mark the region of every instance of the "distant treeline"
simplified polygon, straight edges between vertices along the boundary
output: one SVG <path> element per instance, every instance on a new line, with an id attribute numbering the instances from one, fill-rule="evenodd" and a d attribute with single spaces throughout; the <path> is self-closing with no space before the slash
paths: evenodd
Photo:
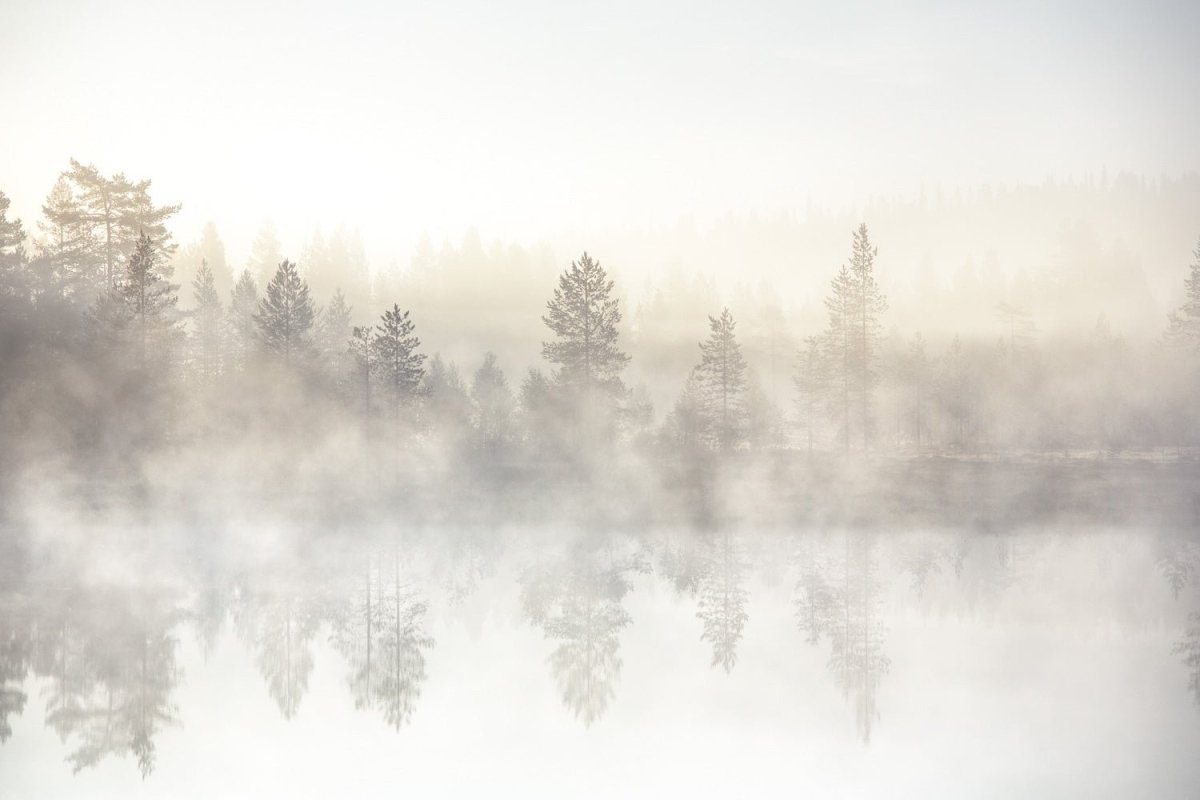
<path id="1" fill-rule="evenodd" d="M 544 364 L 515 380 L 505 375 L 495 354 L 483 353 L 468 374 L 421 347 L 421 310 L 394 303 L 371 324 L 361 325 L 341 288 L 317 302 L 298 264 L 281 257 L 265 284 L 247 268 L 224 295 L 206 262 L 184 292 L 172 280 L 174 243 L 167 224 L 179 207 L 154 205 L 147 181 L 134 181 L 72 161 L 47 198 L 36 238 L 7 216 L 9 200 L 0 193 L 0 433 L 6 446 L 2 474 L 94 478 L 203 468 L 285 477 L 301 467 L 369 473 L 376 483 L 435 468 L 440 473 L 522 463 L 557 470 L 636 454 L 644 464 L 719 461 L 721 454 L 793 451 L 805 454 L 1079 453 L 1118 454 L 1132 450 L 1194 447 L 1200 435 L 1200 245 L 1185 279 L 1186 299 L 1154 346 L 1129 346 L 1099 319 L 1095 330 L 1071 340 L 1036 341 L 1029 311 L 1010 303 L 997 304 L 1006 334 L 996 342 L 956 339 L 936 353 L 923 338 L 885 331 L 888 302 L 874 271 L 877 250 L 864 223 L 853 231 L 848 261 L 833 273 L 825 302 L 826 326 L 781 360 L 793 364 L 790 401 L 765 390 L 744 357 L 731 311 L 713 308 L 708 331 L 678 331 L 679 339 L 700 340 L 694 367 L 666 412 L 657 414 L 644 387 L 627 385 L 620 296 L 600 262 L 585 252 L 546 289 Z M 355 297 L 369 296 L 364 270 L 351 270 Z"/>

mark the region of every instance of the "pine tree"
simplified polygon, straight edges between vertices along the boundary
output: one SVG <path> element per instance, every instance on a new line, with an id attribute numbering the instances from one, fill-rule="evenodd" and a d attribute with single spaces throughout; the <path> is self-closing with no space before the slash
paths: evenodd
<path id="1" fill-rule="evenodd" d="M 165 224 L 179 210 L 180 206 L 155 206 L 149 196 L 150 180 L 132 182 L 120 173 L 110 177 L 105 176 L 93 165 L 84 165 L 72 158 L 65 174 L 77 197 L 83 220 L 90 225 L 93 232 L 91 239 L 97 249 L 95 260 L 103 269 L 104 288 L 113 288 L 120 278 L 119 263 L 122 257 L 128 257 L 137 247 L 141 236 L 146 235 L 154 244 L 157 260 L 165 264 L 175 248 Z"/>
<path id="2" fill-rule="evenodd" d="M 392 309 L 385 312 L 378 323 L 372 344 L 376 364 L 385 390 L 390 396 L 394 422 L 398 424 L 402 407 L 413 399 L 424 375 L 424 355 L 417 352 L 420 342 L 414 333 L 415 326 L 407 311 L 402 312 L 395 303 Z"/>
<path id="3" fill-rule="evenodd" d="M 880 316 L 887 308 L 887 302 L 875 278 L 874 265 L 877 250 L 870 242 L 866 225 L 862 224 L 854 232 L 849 266 L 843 264 L 833 282 L 825 305 L 829 315 L 829 325 L 825 334 L 826 362 L 830 379 L 829 407 L 833 417 L 838 423 L 846 452 L 850 451 L 852 427 L 856 424 L 861 431 L 864 452 L 869 448 L 873 430 L 872 397 L 878 378 L 876 368 L 881 330 Z M 857 405 L 857 420 L 853 419 L 852 408 Z"/>
<path id="4" fill-rule="evenodd" d="M 1197 246 L 1193 253 L 1193 261 L 1189 269 L 1189 274 L 1185 281 L 1185 303 L 1169 317 L 1168 336 L 1200 354 L 1200 241 Z"/>
<path id="5" fill-rule="evenodd" d="M 864 452 L 869 448 L 873 430 L 872 407 L 872 395 L 878 378 L 875 366 L 878 359 L 878 344 L 882 330 L 880 316 L 887 308 L 887 301 L 875 278 L 874 265 L 878 250 L 870 242 L 867 227 L 864 223 L 854 232 L 850 272 L 855 292 L 854 301 L 856 336 L 857 340 L 855 356 L 857 377 L 856 386 L 859 395 Z"/>
<path id="6" fill-rule="evenodd" d="M 280 264 L 266 291 L 266 295 L 259 303 L 259 309 L 255 317 L 259 341 L 266 352 L 282 360 L 286 366 L 310 354 L 312 346 L 311 333 L 315 319 L 315 312 L 307 284 L 301 279 L 295 264 L 285 259 Z"/>
<path id="7" fill-rule="evenodd" d="M 543 321 L 557 337 L 556 341 L 543 343 L 543 357 L 560 368 L 556 377 L 560 385 L 573 388 L 589 399 L 595 391 L 615 399 L 623 394 L 624 388 L 620 376 L 630 357 L 617 347 L 618 325 L 621 319 L 618 299 L 611 296 L 614 285 L 602 267 L 585 252 L 579 261 L 562 273 Z"/>
<path id="8" fill-rule="evenodd" d="M 140 365 L 146 366 L 150 357 L 169 358 L 171 349 L 179 333 L 179 322 L 176 310 L 178 300 L 177 287 L 169 282 L 169 267 L 163 266 L 160 251 L 148 234 L 142 233 L 132 254 L 128 259 L 124 277 L 117 290 L 123 298 L 137 336 L 137 347 Z"/>
<path id="9" fill-rule="evenodd" d="M 85 306 L 105 291 L 103 270 L 95 268 L 95 243 L 92 228 L 85 218 L 85 212 L 66 174 L 60 176 L 42 206 L 43 220 L 38 223 L 40 234 L 37 244 L 38 249 L 47 261 L 47 273 L 44 282 L 48 290 L 77 300 Z"/>
<path id="10" fill-rule="evenodd" d="M 696 376 L 710 426 L 708 437 L 711 445 L 722 451 L 734 449 L 745 438 L 747 423 L 746 396 L 746 365 L 735 337 L 735 323 L 727 307 L 718 318 L 709 317 L 711 337 L 700 345 L 702 359 L 696 370 Z"/>
<path id="11" fill-rule="evenodd" d="M 193 339 L 195 347 L 196 365 L 200 380 L 205 383 L 211 382 L 221 372 L 222 342 L 222 323 L 223 311 L 215 285 L 213 271 L 203 262 L 192 282 L 193 295 L 196 306 L 192 313 L 195 326 Z"/>
<path id="12" fill-rule="evenodd" d="M 257 332 L 256 315 L 258 307 L 257 287 L 249 270 L 244 270 L 232 291 L 228 314 L 228 325 L 230 336 L 230 359 L 234 368 L 240 370 L 246 370 L 255 350 Z"/>

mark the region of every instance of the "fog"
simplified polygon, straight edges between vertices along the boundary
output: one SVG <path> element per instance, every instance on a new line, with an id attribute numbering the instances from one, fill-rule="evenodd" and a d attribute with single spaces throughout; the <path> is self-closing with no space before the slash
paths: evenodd
<path id="1" fill-rule="evenodd" d="M 1050 4 L 967 10 L 936 2 L 903 11 L 762 3 L 750 7 L 483 5 L 271 5 L 0 4 L 0 74 L 12 78 L 0 122 L 0 797 L 429 795 L 598 796 L 1195 796 L 1200 720 L 1200 205 L 1191 45 L 1196 9 L 1170 4 L 1100 4 L 1084 18 Z"/>

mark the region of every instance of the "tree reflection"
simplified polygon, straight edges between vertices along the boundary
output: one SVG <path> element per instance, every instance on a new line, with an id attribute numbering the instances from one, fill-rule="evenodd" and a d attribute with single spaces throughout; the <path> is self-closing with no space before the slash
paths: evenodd
<path id="1" fill-rule="evenodd" d="M 347 682 L 357 709 L 379 709 L 387 723 L 398 730 L 410 720 L 426 676 L 424 650 L 433 646 L 433 640 L 423 632 L 427 605 L 411 582 L 403 577 L 398 551 L 386 569 L 383 560 L 368 554 L 361 575 L 334 616 L 332 641 L 335 647 L 346 659 L 351 668 Z"/>
<path id="2" fill-rule="evenodd" d="M 699 581 L 699 609 L 696 616 L 703 621 L 702 639 L 713 647 L 712 666 L 721 665 L 728 675 L 736 662 L 738 645 L 748 616 L 745 610 L 748 594 L 744 587 L 745 560 L 735 534 L 728 530 L 722 530 L 710 545 Z"/>
<path id="3" fill-rule="evenodd" d="M 46 638 L 39 637 L 40 652 L 35 655 L 35 671 L 48 679 L 46 721 L 71 748 L 67 758 L 75 772 L 94 765 L 107 756 L 134 756 L 144 777 L 153 771 L 156 758 L 155 737 L 163 728 L 178 722 L 171 696 L 181 676 L 176 664 L 176 640 L 173 631 L 181 616 L 173 603 L 161 595 L 104 590 L 91 592 L 86 596 L 73 592 L 48 628 Z"/>
<path id="4" fill-rule="evenodd" d="M 255 663 L 267 686 L 269 693 L 286 719 L 294 716 L 308 687 L 308 681 L 314 665 L 312 643 L 321 622 L 319 603 L 298 589 L 280 588 L 273 590 L 245 592 L 237 609 L 236 619 L 239 637 L 254 654 Z"/>
<path id="5" fill-rule="evenodd" d="M 631 586 L 625 574 L 632 570 L 643 571 L 649 569 L 639 556 L 621 557 L 614 554 L 611 547 L 579 543 L 565 559 L 540 563 L 529 569 L 522 578 L 522 601 L 524 610 L 531 623 L 542 627 L 545 637 L 558 643 L 548 659 L 564 702 L 587 727 L 603 715 L 614 695 L 621 668 L 619 632 L 632 621 L 620 603 Z"/>
<path id="6" fill-rule="evenodd" d="M 1184 664 L 1189 670 L 1188 687 L 1196 705 L 1200 707 L 1200 613 L 1191 613 L 1189 617 L 1189 625 L 1184 637 L 1174 647 L 1171 653 L 1181 656 Z"/>
<path id="7" fill-rule="evenodd" d="M 820 558 L 811 542 L 803 544 L 799 558 L 800 573 L 796 586 L 797 623 L 808 641 L 815 644 L 824 636 L 830 643 L 829 666 L 845 696 L 854 700 L 858 732 L 864 742 L 869 742 L 875 722 L 879 716 L 877 693 L 880 682 L 890 667 L 890 660 L 883 651 L 884 631 L 881 619 L 877 555 L 875 537 L 869 533 L 847 533 L 844 537 L 844 552 L 837 558 Z"/>
<path id="8" fill-rule="evenodd" d="M 9 716 L 20 715 L 24 709 L 27 699 L 24 684 L 31 660 L 32 650 L 32 638 L 31 623 L 20 595 L 13 593 L 0 596 L 0 745 L 9 739 L 12 733 L 9 721 Z"/>

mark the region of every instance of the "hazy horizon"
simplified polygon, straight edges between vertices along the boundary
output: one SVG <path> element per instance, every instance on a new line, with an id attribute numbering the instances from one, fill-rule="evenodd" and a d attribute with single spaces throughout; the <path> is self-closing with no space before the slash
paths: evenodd
<path id="1" fill-rule="evenodd" d="M 472 227 L 487 241 L 554 244 L 568 257 L 595 239 L 738 216 L 802 215 L 808 210 L 856 215 L 873 199 L 933 197 L 982 189 L 1133 175 L 1174 180 L 1200 172 L 1200 155 L 1193 143 L 1200 83 L 1186 35 L 1200 23 L 1200 9 L 1186 4 L 1105 3 L 1080 16 L 1041 4 L 1008 4 L 1002 9 L 966 9 L 947 2 L 894 10 L 767 3 L 699 10 L 678 4 L 597 6 L 590 15 L 567 13 L 548 3 L 438 5 L 355 3 L 335 11 L 320 4 L 238 3 L 197 13 L 177 4 L 8 3 L 0 31 L 0 72 L 23 78 L 10 89 L 0 130 L 0 182 L 28 227 L 68 157 L 153 182 L 156 199 L 184 205 L 172 229 L 183 244 L 214 220 L 236 264 L 241 262 L 260 223 L 270 217 L 293 258 L 317 227 L 360 229 L 373 269 L 407 264 L 421 234 L 457 242 Z M 90 68 L 91 50 L 104 41 L 105 69 Z M 661 262 L 616 267 L 652 273 Z"/>

